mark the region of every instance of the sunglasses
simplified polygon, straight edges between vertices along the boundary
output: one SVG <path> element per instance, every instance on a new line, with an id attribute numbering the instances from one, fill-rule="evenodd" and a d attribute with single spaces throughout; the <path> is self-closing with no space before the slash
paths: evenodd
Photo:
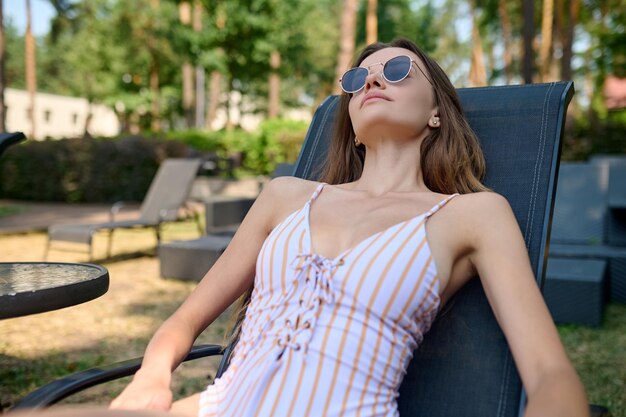
<path id="1" fill-rule="evenodd" d="M 390 59 L 384 63 L 375 63 L 367 67 L 354 67 L 345 72 L 339 81 L 343 91 L 349 94 L 356 93 L 365 87 L 366 79 L 370 72 L 370 68 L 376 65 L 383 65 L 382 74 L 384 79 L 391 83 L 396 83 L 402 81 L 409 75 L 412 64 L 416 66 L 428 81 L 432 84 L 430 80 L 419 66 L 415 60 L 405 55 L 401 55 Z"/>

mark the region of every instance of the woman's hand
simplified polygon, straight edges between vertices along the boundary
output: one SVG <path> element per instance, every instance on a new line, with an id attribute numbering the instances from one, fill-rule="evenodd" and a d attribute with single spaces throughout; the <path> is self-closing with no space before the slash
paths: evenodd
<path id="1" fill-rule="evenodd" d="M 133 380 L 123 391 L 120 395 L 111 402 L 110 409 L 145 410 L 154 410 L 167 411 L 172 407 L 173 395 L 169 386 L 169 382 L 163 379 L 142 375 L 140 369 Z"/>

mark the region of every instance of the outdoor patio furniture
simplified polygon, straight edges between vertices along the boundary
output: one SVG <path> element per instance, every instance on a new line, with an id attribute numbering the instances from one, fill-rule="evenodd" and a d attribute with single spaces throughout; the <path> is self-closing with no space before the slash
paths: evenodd
<path id="1" fill-rule="evenodd" d="M 203 236 L 198 239 L 182 241 L 174 241 L 160 244 L 158 250 L 160 265 L 160 275 L 164 278 L 172 278 L 199 281 L 211 267 L 227 247 L 238 226 L 241 222 L 254 202 L 255 198 L 243 197 L 216 196 L 211 198 L 205 202 L 205 220 L 207 236 Z"/>
<path id="2" fill-rule="evenodd" d="M 617 246 L 626 247 L 626 160 L 619 163 L 613 163 L 609 167 L 608 212 L 607 243 Z"/>
<path id="3" fill-rule="evenodd" d="M 546 84 L 460 89 L 459 93 L 468 119 L 481 141 L 487 163 L 486 185 L 507 198 L 521 228 L 529 253 L 530 261 L 540 287 L 544 277 L 548 233 L 552 216 L 553 198 L 566 108 L 573 94 L 573 85 L 570 81 Z M 510 417 L 521 415 L 524 409 L 525 400 L 520 379 L 504 336 L 496 321 L 479 279 L 474 279 L 463 288 L 446 304 L 411 361 L 401 387 L 398 400 L 400 416 L 422 415 L 432 417 L 454 416 L 475 417 L 493 416 Z M 327 151 L 338 97 L 330 97 L 323 102 L 315 114 L 296 166 L 295 176 L 316 179 L 317 170 Z M 65 383 L 58 381 L 31 394 L 18 403 L 16 407 L 49 405 L 70 394 L 98 383 L 134 373 L 140 363 L 125 363 L 124 368 L 92 370 L 68 378 Z M 213 355 L 221 353 L 221 347 L 199 347 L 203 354 Z M 218 375 L 226 368 L 232 345 L 226 349 Z"/>
<path id="4" fill-rule="evenodd" d="M 61 263 L 45 262 L 0 262 L 0 319 L 12 318 L 55 310 L 79 304 L 96 298 L 107 292 L 109 285 L 109 275 L 107 270 L 102 266 L 91 264 Z"/>
<path id="5" fill-rule="evenodd" d="M 0 133 L 0 157 L 9 146 L 19 143 L 21 141 L 26 139 L 25 135 L 21 132 L 15 132 L 11 133 Z"/>
<path id="6" fill-rule="evenodd" d="M 111 209 L 109 222 L 89 224 L 60 224 L 50 226 L 48 230 L 48 241 L 45 256 L 47 258 L 52 242 L 59 241 L 78 243 L 87 245 L 90 259 L 93 259 L 93 247 L 92 243 L 94 234 L 99 231 L 108 231 L 107 258 L 111 256 L 112 237 L 115 230 L 121 228 L 153 228 L 159 243 L 161 239 L 161 226 L 163 222 L 176 221 L 180 219 L 180 212 L 184 207 L 193 181 L 200 165 L 200 159 L 167 159 L 161 164 L 141 206 L 139 218 L 131 220 L 115 221 L 115 215 L 126 205 L 121 202 L 115 203 Z M 186 217 L 196 214 L 190 212 Z"/>
<path id="7" fill-rule="evenodd" d="M 624 165 L 618 163 L 614 166 L 598 161 L 592 163 L 562 163 L 559 172 L 559 183 L 557 188 L 552 233 L 549 253 L 551 258 L 567 258 L 573 264 L 567 267 L 567 261 L 556 263 L 552 270 L 556 274 L 561 276 L 576 267 L 578 260 L 583 259 L 605 260 L 608 264 L 608 297 L 612 300 L 626 303 L 626 246 L 618 246 L 608 241 L 607 235 L 612 236 L 612 242 L 619 241 L 626 220 L 622 217 L 625 213 L 617 206 L 620 202 L 618 189 L 624 180 L 620 171 Z M 578 307 L 563 297 L 547 299 L 551 310 L 563 311 L 568 308 L 574 310 Z M 589 283 L 597 281 L 598 276 L 588 276 Z M 614 197 L 610 197 L 611 182 Z M 591 317 L 581 323 L 593 321 Z M 576 282 L 576 278 L 572 277 L 571 283 Z M 558 306 L 553 304 L 558 302 L 563 304 Z M 611 209 L 611 203 L 616 205 Z M 578 313 L 571 313 L 579 317 Z"/>
<path id="8" fill-rule="evenodd" d="M 555 322 L 561 324 L 582 324 L 592 326 L 599 326 L 602 321 L 606 285 L 605 278 L 608 263 L 603 259 L 575 259 L 549 258 L 546 273 L 546 279 L 543 290 L 544 297 Z"/>

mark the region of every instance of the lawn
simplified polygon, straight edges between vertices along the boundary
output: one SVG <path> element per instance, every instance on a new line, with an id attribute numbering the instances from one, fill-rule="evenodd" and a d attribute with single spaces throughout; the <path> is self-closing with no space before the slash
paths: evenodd
<path id="1" fill-rule="evenodd" d="M 141 252 L 151 253 L 156 243 L 153 232 L 121 230 L 114 235 L 114 259 L 101 263 L 109 269 L 111 280 L 110 289 L 104 296 L 87 303 L 62 310 L 31 316 L 0 321 L 0 400 L 5 408 L 33 389 L 60 376 L 94 366 L 106 364 L 140 355 L 150 337 L 159 325 L 193 289 L 194 283 L 159 278 L 158 258 Z M 607 306 L 604 324 L 600 329 L 564 325 L 558 330 L 569 354 L 585 385 L 591 402 L 608 406 L 614 417 L 626 417 L 626 305 L 614 303 Z M 36 261 L 42 258 L 46 240 L 44 233 L 30 233 L 19 235 L 0 235 L 0 261 Z M 201 389 L 210 381 L 217 368 L 216 359 L 204 359 L 184 366 L 177 374 L 174 391 L 178 398 Z M 126 380 L 95 388 L 74 397 L 70 402 L 105 404 L 122 389 Z M 200 336 L 199 343 L 222 343 L 229 324 L 230 315 L 228 311 Z M 197 237 L 198 232 L 192 222 L 166 226 L 163 235 L 165 239 L 189 239 Z M 85 261 L 85 254 L 53 251 L 49 259 L 55 261 Z M 106 234 L 96 235 L 94 244 L 97 257 L 103 255 L 106 247 Z M 135 257 L 115 256 L 126 252 L 138 253 Z"/>

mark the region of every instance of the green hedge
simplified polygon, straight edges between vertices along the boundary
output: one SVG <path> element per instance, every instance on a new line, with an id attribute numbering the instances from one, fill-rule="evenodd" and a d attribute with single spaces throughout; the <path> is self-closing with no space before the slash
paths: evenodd
<path id="1" fill-rule="evenodd" d="M 200 151 L 213 153 L 223 160 L 234 159 L 238 161 L 235 171 L 235 176 L 264 175 L 270 175 L 279 163 L 287 162 L 292 163 L 296 160 L 308 128 L 308 123 L 299 121 L 279 119 L 270 119 L 261 123 L 258 132 L 248 132 L 242 129 L 224 130 L 209 132 L 197 130 L 176 131 L 168 133 L 167 139 L 180 141 L 195 149 Z"/>
<path id="2" fill-rule="evenodd" d="M 142 201 L 161 161 L 173 157 L 184 157 L 188 154 L 187 146 L 179 142 L 157 140 L 140 137 L 127 137 L 118 139 L 71 139 L 32 141 L 13 147 L 6 152 L 0 162 L 0 197 L 8 199 L 47 201 L 84 202 Z"/>
<path id="3" fill-rule="evenodd" d="M 308 123 L 276 119 L 263 122 L 257 132 L 249 132 L 239 129 L 210 132 L 194 130 L 172 132 L 161 138 L 150 138 L 138 136 L 109 139 L 72 139 L 29 141 L 8 150 L 0 161 L 0 198 L 23 200 L 77 202 L 92 202 L 139 201 L 143 199 L 161 161 L 167 158 L 194 155 L 218 161 L 217 173 L 238 177 L 271 174 L 280 162 L 295 162 L 308 127 Z"/>

